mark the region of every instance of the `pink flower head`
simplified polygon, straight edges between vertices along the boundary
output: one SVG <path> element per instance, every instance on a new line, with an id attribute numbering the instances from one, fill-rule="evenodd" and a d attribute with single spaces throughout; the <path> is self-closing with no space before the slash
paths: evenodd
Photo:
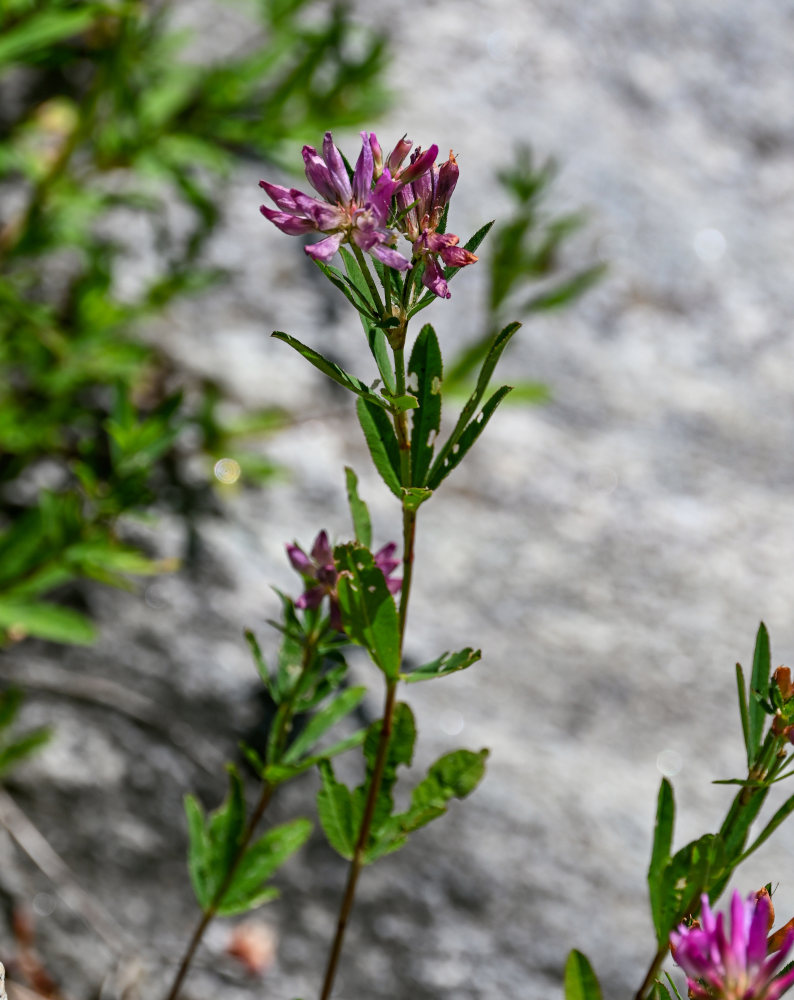
<path id="1" fill-rule="evenodd" d="M 325 234 L 323 239 L 305 248 L 305 252 L 313 259 L 328 262 L 343 243 L 351 243 L 370 254 L 385 265 L 403 271 L 410 268 L 411 262 L 393 248 L 398 236 L 387 227 L 392 198 L 399 185 L 393 178 L 388 168 L 382 168 L 382 152 L 373 133 L 361 132 L 362 146 L 351 181 L 340 152 L 334 144 L 330 132 L 326 132 L 321 155 L 311 145 L 302 147 L 307 179 L 321 199 L 309 196 L 298 190 L 261 181 L 260 185 L 276 205 L 278 210 L 261 205 L 260 212 L 282 231 L 290 235 L 302 235 L 313 231 Z"/>
<path id="2" fill-rule="evenodd" d="M 291 564 L 309 585 L 295 602 L 295 607 L 302 609 L 317 609 L 325 596 L 329 596 L 330 614 L 330 624 L 339 631 L 343 631 L 342 621 L 337 592 L 338 571 L 334 559 L 333 551 L 326 532 L 322 530 L 317 536 L 308 555 L 295 543 L 286 545 L 287 554 Z M 395 594 L 401 589 L 402 579 L 392 579 L 391 575 L 399 565 L 399 560 L 393 559 L 397 543 L 391 542 L 384 546 L 373 556 L 374 562 L 383 574 L 390 593 Z"/>
<path id="3" fill-rule="evenodd" d="M 423 284 L 438 297 L 449 298 L 451 294 L 438 261 L 439 256 L 445 266 L 458 268 L 476 262 L 478 258 L 475 254 L 458 246 L 459 238 L 456 234 L 441 234 L 437 232 L 446 206 L 449 202 L 457 182 L 459 171 L 454 154 L 450 151 L 448 161 L 424 170 L 416 177 L 408 176 L 411 180 L 398 190 L 396 196 L 397 205 L 404 214 L 403 224 L 406 235 L 412 241 L 414 256 L 424 259 Z M 412 163 L 419 163 L 424 155 L 418 149 L 412 156 Z M 407 174 L 401 173 L 398 178 L 404 182 Z"/>
<path id="4" fill-rule="evenodd" d="M 671 946 L 676 963 L 686 972 L 690 996 L 696 1000 L 777 1000 L 794 982 L 794 970 L 775 978 L 794 942 L 794 928 L 787 933 L 779 946 L 769 955 L 767 936 L 770 922 L 771 904 L 768 896 L 751 894 L 745 902 L 737 891 L 733 893 L 730 909 L 730 932 L 725 929 L 725 915 L 712 913 L 706 894 L 702 897 L 701 926 L 688 927 L 682 923 L 670 936 Z"/>

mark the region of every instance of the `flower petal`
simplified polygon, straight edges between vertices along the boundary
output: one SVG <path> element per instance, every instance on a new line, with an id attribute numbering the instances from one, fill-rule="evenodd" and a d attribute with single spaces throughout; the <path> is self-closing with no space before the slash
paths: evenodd
<path id="1" fill-rule="evenodd" d="M 335 233 L 316 243 L 304 248 L 305 253 L 314 259 L 325 262 L 331 259 L 338 250 L 343 240 L 343 233 Z"/>
<path id="2" fill-rule="evenodd" d="M 297 206 L 291 193 L 291 189 L 262 180 L 259 182 L 259 186 L 264 189 L 278 207 L 284 211 L 291 212 L 297 211 Z"/>
<path id="3" fill-rule="evenodd" d="M 331 131 L 325 133 L 323 144 L 323 157 L 328 167 L 339 200 L 346 205 L 352 198 L 352 191 L 343 159 L 332 139 Z"/>
<path id="4" fill-rule="evenodd" d="M 316 231 L 317 227 L 311 220 L 287 213 L 270 209 L 264 205 L 260 207 L 260 211 L 267 219 L 273 223 L 283 232 L 289 235 L 302 235 L 309 232 Z"/>
<path id="5" fill-rule="evenodd" d="M 403 272 L 411 268 L 411 261 L 407 259 L 395 250 L 379 243 L 372 247 L 369 252 L 380 261 L 387 266 Z"/>
<path id="6" fill-rule="evenodd" d="M 291 193 L 300 211 L 312 220 L 321 231 L 332 231 L 343 226 L 346 220 L 345 213 L 338 207 L 308 196 L 297 190 L 293 189 Z"/>
<path id="7" fill-rule="evenodd" d="M 466 266 L 477 261 L 479 257 L 469 251 L 457 246 L 453 246 L 445 249 L 441 250 L 441 256 L 444 262 L 447 266 L 458 267 Z"/>
<path id="8" fill-rule="evenodd" d="M 413 143 L 404 135 L 398 142 L 388 157 L 386 165 L 393 175 L 397 171 L 410 151 Z"/>
<path id="9" fill-rule="evenodd" d="M 325 162 L 319 155 L 314 147 L 305 145 L 302 150 L 306 176 L 313 188 L 328 202 L 335 203 L 338 199 L 336 190 L 329 170 Z"/>
<path id="10" fill-rule="evenodd" d="M 326 592 L 324 587 L 319 585 L 310 588 L 301 595 L 295 602 L 296 608 L 303 609 L 314 609 L 319 606 Z"/>
<path id="11" fill-rule="evenodd" d="M 288 544 L 286 547 L 287 555 L 292 566 L 299 574 L 311 576 L 313 571 L 313 566 L 311 561 L 304 551 L 296 544 Z"/>
<path id="12" fill-rule="evenodd" d="M 353 199 L 359 205 L 364 204 L 368 199 L 372 185 L 374 165 L 369 133 L 361 131 L 362 147 L 355 169 L 352 183 Z"/>
<path id="13" fill-rule="evenodd" d="M 404 183 L 408 183 L 413 182 L 428 171 L 432 166 L 438 153 L 438 146 L 435 143 L 422 153 L 418 148 L 415 153 L 409 166 L 402 171 L 400 175 L 400 180 Z"/>
<path id="14" fill-rule="evenodd" d="M 449 159 L 439 166 L 435 200 L 435 206 L 442 207 L 446 205 L 449 201 L 455 188 L 458 179 L 459 171 L 453 152 L 450 149 Z"/>
<path id="15" fill-rule="evenodd" d="M 334 561 L 333 553 L 326 530 L 321 530 L 318 534 L 313 544 L 311 551 L 311 557 L 318 565 L 333 565 Z"/>
<path id="16" fill-rule="evenodd" d="M 422 282 L 428 289 L 441 298 L 449 299 L 452 295 L 449 291 L 448 286 L 434 258 L 430 256 L 425 256 L 425 268 L 422 278 Z"/>

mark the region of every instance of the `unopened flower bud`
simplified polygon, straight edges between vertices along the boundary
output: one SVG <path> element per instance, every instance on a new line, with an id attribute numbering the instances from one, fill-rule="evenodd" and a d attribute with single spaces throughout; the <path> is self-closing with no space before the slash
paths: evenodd
<path id="1" fill-rule="evenodd" d="M 390 154 L 387 161 L 387 166 L 391 174 L 395 175 L 403 161 L 410 151 L 413 143 L 404 136 L 398 142 Z"/>
<path id="2" fill-rule="evenodd" d="M 436 205 L 443 207 L 448 203 L 455 188 L 458 179 L 459 171 L 453 151 L 450 149 L 449 159 L 442 164 L 439 168 L 435 200 Z"/>
<path id="3" fill-rule="evenodd" d="M 383 173 L 383 156 L 381 147 L 374 133 L 369 133 L 369 142 L 373 160 L 374 179 L 377 179 Z"/>
<path id="4" fill-rule="evenodd" d="M 769 912 L 767 932 L 771 931 L 771 929 L 774 923 L 775 915 L 774 905 L 770 895 L 765 885 L 754 894 L 756 905 L 763 896 L 768 900 L 769 908 Z"/>
<path id="5" fill-rule="evenodd" d="M 774 671 L 773 678 L 784 701 L 786 701 L 794 697 L 794 684 L 792 684 L 791 672 L 790 668 L 784 666 L 780 666 Z"/>

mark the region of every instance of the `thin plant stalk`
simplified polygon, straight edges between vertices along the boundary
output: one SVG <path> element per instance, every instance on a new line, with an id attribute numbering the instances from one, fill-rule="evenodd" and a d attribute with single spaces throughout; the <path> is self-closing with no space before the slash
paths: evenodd
<path id="1" fill-rule="evenodd" d="M 209 925 L 216 916 L 221 903 L 232 883 L 235 874 L 278 785 L 268 781 L 264 781 L 259 800 L 244 831 L 240 844 L 225 875 L 208 908 L 202 915 L 189 941 L 168 994 L 165 1000 L 176 1000 L 182 985 L 191 965 L 197 949 Z M 304 648 L 300 674 L 287 701 L 288 711 L 283 713 L 275 745 L 277 754 L 281 752 L 288 732 L 288 723 L 291 719 L 291 707 L 302 680 L 314 659 L 318 636 L 316 632 L 312 631 Z"/>
<path id="2" fill-rule="evenodd" d="M 348 920 L 353 907 L 358 879 L 363 863 L 387 758 L 392 731 L 398 680 L 392 679 L 387 681 L 382 723 L 375 761 L 365 803 L 361 826 L 355 848 L 338 916 L 335 934 L 331 946 L 319 1000 L 329 1000 L 331 995 L 342 949 Z M 403 579 L 400 594 L 399 618 L 400 653 L 403 647 L 413 568 L 416 514 L 403 499 Z M 395 429 L 400 447 L 401 479 L 404 486 L 410 486 L 410 442 L 406 412 L 395 413 Z M 403 348 L 394 348 L 394 356 L 397 394 L 405 392 L 405 362 Z"/>

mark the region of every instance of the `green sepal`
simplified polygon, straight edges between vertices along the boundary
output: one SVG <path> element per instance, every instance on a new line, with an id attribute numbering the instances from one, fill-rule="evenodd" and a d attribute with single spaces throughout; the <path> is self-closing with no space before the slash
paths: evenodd
<path id="1" fill-rule="evenodd" d="M 405 674 L 401 674 L 401 680 L 412 683 L 443 677 L 467 668 L 481 659 L 481 650 L 474 650 L 468 647 L 455 653 L 445 652 L 437 659 Z"/>
<path id="2" fill-rule="evenodd" d="M 318 369 L 340 385 L 379 408 L 388 409 L 389 405 L 382 397 L 372 391 L 365 383 L 319 353 L 286 333 L 279 331 L 274 331 L 271 336 L 289 345 L 305 358 Z"/>
<path id="3" fill-rule="evenodd" d="M 357 414 L 375 467 L 388 487 L 394 495 L 401 499 L 399 447 L 395 433 L 389 418 L 383 410 L 372 405 L 368 399 L 361 398 L 357 402 Z"/>
<path id="4" fill-rule="evenodd" d="M 564 994 L 565 1000 L 602 1000 L 602 993 L 595 973 L 590 962 L 582 952 L 575 949 L 570 952 L 566 963 L 564 977 Z"/>
<path id="5" fill-rule="evenodd" d="M 372 554 L 363 546 L 348 544 L 335 548 L 334 556 L 339 575 L 337 586 L 338 598 L 346 633 L 352 641 L 366 648 L 374 662 L 391 681 L 399 676 L 401 658 L 399 621 L 397 609 L 382 572 L 376 565 Z"/>
<path id="6" fill-rule="evenodd" d="M 443 373 L 441 352 L 433 326 L 426 324 L 417 337 L 410 355 L 408 367 L 409 376 L 417 381 L 415 390 L 419 404 L 412 414 L 411 452 L 412 486 L 424 486 L 434 451 L 433 442 L 440 429 L 441 415 L 441 389 Z"/>
<path id="7" fill-rule="evenodd" d="M 351 467 L 345 466 L 347 495 L 356 542 L 368 548 L 372 545 L 372 530 L 370 517 L 366 503 L 360 499 L 358 492 L 358 480 L 355 472 Z"/>

